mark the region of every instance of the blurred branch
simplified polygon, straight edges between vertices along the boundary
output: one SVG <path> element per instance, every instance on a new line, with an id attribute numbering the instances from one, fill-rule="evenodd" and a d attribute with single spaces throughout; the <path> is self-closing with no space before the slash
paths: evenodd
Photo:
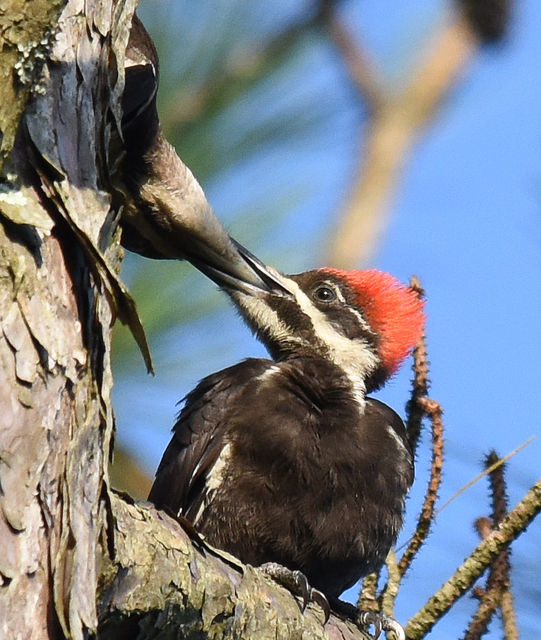
<path id="1" fill-rule="evenodd" d="M 152 484 L 152 479 L 141 467 L 140 463 L 128 450 L 117 444 L 114 450 L 114 454 L 112 462 L 110 466 L 110 475 L 111 485 L 113 488 L 126 493 L 133 497 L 146 500 Z"/>
<path id="2" fill-rule="evenodd" d="M 422 127 L 426 126 L 435 113 L 437 107 L 475 53 L 478 42 L 467 22 L 459 15 L 451 25 L 444 27 L 434 39 L 424 58 L 411 77 L 404 90 L 394 95 L 378 96 L 377 100 L 370 99 L 371 114 L 369 119 L 367 137 L 364 143 L 364 153 L 357 167 L 350 194 L 340 217 L 340 221 L 331 245 L 329 263 L 344 268 L 353 268 L 359 263 L 367 262 L 386 223 L 385 214 L 407 155 Z M 330 32 L 330 37 L 336 39 L 336 26 Z M 353 85 L 360 87 L 356 76 L 352 76 Z M 360 94 L 363 99 L 368 92 L 364 88 Z M 367 71 L 364 76 L 371 77 Z"/>
<path id="3" fill-rule="evenodd" d="M 404 90 L 395 94 L 385 91 L 383 82 L 361 45 L 355 42 L 336 10 L 337 0 L 319 0 L 318 4 L 326 25 L 329 37 L 342 57 L 351 81 L 367 108 L 369 116 L 367 137 L 363 142 L 363 154 L 356 169 L 351 190 L 342 212 L 330 249 L 328 263 L 343 268 L 351 268 L 368 261 L 386 224 L 386 213 L 409 150 L 421 131 L 435 115 L 438 107 L 472 60 L 480 44 L 499 42 L 505 33 L 511 18 L 511 0 L 462 0 L 456 2 L 457 12 L 452 23 L 444 27 L 433 37 L 424 57 L 407 82 Z"/>
<path id="4" fill-rule="evenodd" d="M 229 56 L 217 62 L 202 84 L 187 91 L 185 87 L 169 100 L 162 114 L 162 123 L 165 129 L 170 130 L 175 127 L 187 125 L 197 119 L 203 119 L 223 110 L 226 105 L 231 103 L 253 85 L 292 56 L 291 51 L 308 32 L 319 24 L 320 18 L 317 12 L 306 15 L 297 22 L 292 24 L 264 43 L 255 43 L 250 47 L 234 48 Z"/>
<path id="5" fill-rule="evenodd" d="M 319 9 L 321 17 L 331 39 L 342 58 L 352 82 L 364 101 L 369 112 L 374 114 L 384 104 L 384 89 L 380 76 L 376 71 L 374 62 L 368 58 L 367 52 L 363 50 L 361 45 L 355 41 L 346 27 L 336 14 L 335 9 L 336 0 L 320 0 Z"/>
<path id="6" fill-rule="evenodd" d="M 492 44 L 500 42 L 505 36 L 509 27 L 513 4 L 512 0 L 456 0 L 456 4 L 462 11 L 465 18 L 474 32 L 481 41 L 486 44 Z"/>
<path id="7" fill-rule="evenodd" d="M 502 521 L 497 528 L 486 539 L 482 541 L 446 583 L 432 596 L 421 610 L 411 618 L 406 627 L 406 634 L 409 640 L 418 640 L 426 635 L 434 625 L 471 586 L 494 560 L 494 558 L 522 533 L 541 510 L 541 480 L 539 480 L 528 492 L 512 511 Z"/>

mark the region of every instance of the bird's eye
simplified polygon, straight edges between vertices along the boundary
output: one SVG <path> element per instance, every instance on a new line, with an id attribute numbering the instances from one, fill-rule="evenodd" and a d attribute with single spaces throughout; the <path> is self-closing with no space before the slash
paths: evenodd
<path id="1" fill-rule="evenodd" d="M 326 285 L 319 285 L 314 291 L 313 295 L 316 300 L 322 302 L 331 302 L 335 300 L 337 296 L 334 290 L 330 287 Z"/>

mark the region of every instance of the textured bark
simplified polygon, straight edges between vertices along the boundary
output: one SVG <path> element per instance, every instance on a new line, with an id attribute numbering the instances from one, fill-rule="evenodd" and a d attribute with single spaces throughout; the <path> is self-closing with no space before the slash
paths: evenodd
<path id="1" fill-rule="evenodd" d="M 111 494 L 107 477 L 114 423 L 110 400 L 112 381 L 110 362 L 111 327 L 116 317 L 129 324 L 150 366 L 144 335 L 132 301 L 116 275 L 121 257 L 118 228 L 120 203 L 110 180 L 117 157 L 110 157 L 110 139 L 118 139 L 119 99 L 122 90 L 124 55 L 135 2 L 107 0 L 49 2 L 14 0 L 1 10 L 3 45 L 0 55 L 0 70 L 8 98 L 0 107 L 0 125 L 4 163 L 0 189 L 0 559 L 0 638 L 87 638 L 97 632 L 104 638 L 202 637 L 229 638 L 363 638 L 352 625 L 334 618 L 323 628 L 321 609 L 312 606 L 304 616 L 293 596 L 257 571 L 190 539 L 177 523 L 149 508 Z"/>
<path id="2" fill-rule="evenodd" d="M 333 616 L 324 627 L 322 611 L 314 604 L 303 614 L 296 599 L 261 573 L 212 548 L 180 524 L 145 503 L 138 504 L 109 491 L 108 470 L 114 426 L 110 397 L 112 378 L 110 363 L 111 327 L 116 317 L 129 325 L 150 370 L 152 364 L 134 304 L 117 275 L 122 254 L 118 239 L 122 199 L 112 185 L 122 149 L 119 127 L 125 51 L 136 0 L 6 0 L 0 10 L 0 80 L 4 99 L 0 105 L 0 352 L 0 638 L 38 640 L 69 638 L 158 638 L 329 638 L 347 640 L 368 637 L 352 625 Z M 496 556 L 541 509 L 541 489 L 537 484 L 523 501 L 479 547 L 449 581 L 408 624 L 408 637 L 422 638 Z M 179 186 L 179 194 L 192 192 L 193 183 Z M 183 201 L 180 197 L 175 212 L 182 221 Z M 194 180 L 187 170 L 179 180 Z"/>
<path id="3" fill-rule="evenodd" d="M 115 121 L 109 116 L 121 93 L 115 66 L 108 61 L 121 61 L 131 17 L 127 4 L 114 13 L 110 2 L 86 2 L 86 16 L 80 3 L 66 2 L 59 17 L 53 10 L 43 16 L 50 20 L 39 26 L 49 36 L 36 40 L 30 8 L 22 1 L 7 14 L 7 34 L 22 32 L 29 48 L 17 48 L 18 59 L 13 58 L 13 49 L 3 47 L 2 68 L 13 67 L 11 114 L 5 104 L 2 124 L 6 161 L 0 194 L 0 321 L 0 411 L 2 426 L 0 433 L 0 569 L 3 585 L 0 594 L 0 636 L 7 638 L 81 637 L 97 625 L 95 597 L 98 574 L 98 541 L 105 532 L 106 478 L 113 424 L 109 395 L 112 384 L 110 365 L 110 329 L 116 310 L 126 308 L 114 270 L 119 264 L 118 243 L 115 239 L 117 213 L 111 205 L 107 160 L 107 139 Z M 32 68 L 31 95 L 18 77 L 16 72 L 27 64 Z M 19 123 L 20 105 L 27 107 Z M 104 48 L 109 36 L 112 48 Z M 16 137 L 11 133 L 18 121 Z"/>
<path id="4" fill-rule="evenodd" d="M 30 3 L 19 0 L 3 0 L 0 12 L 0 85 L 2 89 L 2 99 L 0 103 L 0 169 L 13 146 L 16 132 L 34 81 L 50 47 L 55 24 L 65 0 L 35 0 Z"/>
<path id="5" fill-rule="evenodd" d="M 297 638 L 351 640 L 366 638 L 352 623 L 341 620 L 333 615 L 327 624 L 323 626 L 323 611 L 316 605 L 310 605 L 303 615 L 298 601 L 286 590 L 278 586 L 260 571 L 249 566 L 244 566 L 236 559 L 207 545 L 204 541 L 191 539 L 178 523 L 149 505 L 130 504 L 116 495 L 111 495 L 114 517 L 114 552 L 108 559 L 105 553 L 100 590 L 100 636 L 102 640 L 125 638 L 205 638 L 288 639 Z"/>

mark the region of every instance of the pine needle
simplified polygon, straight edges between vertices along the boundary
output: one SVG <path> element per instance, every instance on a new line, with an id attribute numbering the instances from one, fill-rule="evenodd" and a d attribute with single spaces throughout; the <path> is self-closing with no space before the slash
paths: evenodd
<path id="1" fill-rule="evenodd" d="M 510 459 L 535 440 L 536 436 L 534 435 L 515 449 L 502 458 L 498 460 L 493 464 L 485 469 L 477 476 L 463 486 L 442 505 L 435 513 L 434 517 L 438 516 L 447 506 L 463 493 L 473 486 L 474 484 Z"/>

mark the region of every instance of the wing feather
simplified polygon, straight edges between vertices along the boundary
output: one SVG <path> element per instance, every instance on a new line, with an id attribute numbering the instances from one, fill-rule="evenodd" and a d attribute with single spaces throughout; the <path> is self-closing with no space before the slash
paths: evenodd
<path id="1" fill-rule="evenodd" d="M 183 515 L 194 521 L 201 505 L 206 500 L 209 489 L 207 481 L 209 474 L 228 442 L 228 420 L 234 411 L 235 404 L 249 380 L 263 373 L 272 362 L 258 359 L 248 359 L 234 366 L 213 374 L 202 380 L 195 389 L 186 396 L 184 405 L 173 428 L 173 436 L 163 456 L 157 471 L 155 480 L 148 499 L 160 508 L 167 508 L 178 515 Z"/>

